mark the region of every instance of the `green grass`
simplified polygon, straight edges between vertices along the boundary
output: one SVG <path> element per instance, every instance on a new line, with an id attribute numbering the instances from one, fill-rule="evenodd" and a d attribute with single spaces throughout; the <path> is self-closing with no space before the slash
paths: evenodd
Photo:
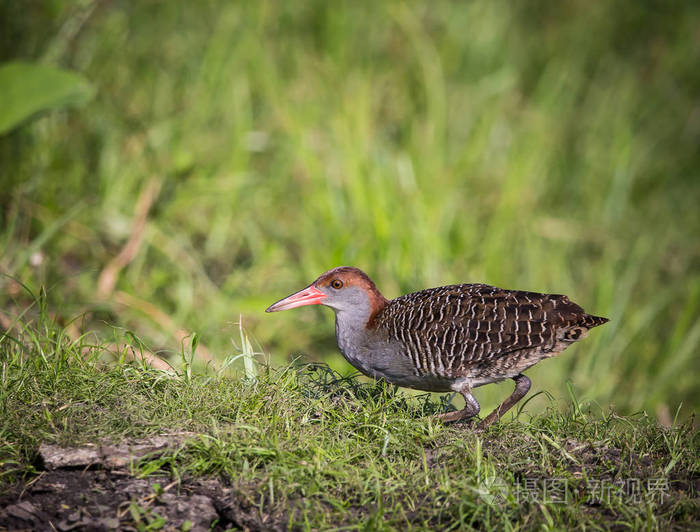
<path id="1" fill-rule="evenodd" d="M 36 61 L 77 71 L 93 84 L 97 97 L 82 109 L 47 113 L 0 137 L 0 485 L 34 479 L 39 442 L 76 443 L 160 434 L 175 428 L 200 435 L 164 456 L 136 464 L 135 474 L 167 473 L 183 478 L 216 475 L 235 485 L 257 514 L 297 528 L 432 529 L 697 529 L 698 436 L 692 427 L 700 400 L 696 366 L 700 345 L 700 110 L 699 6 L 683 3 L 504 2 L 287 2 L 35 0 L 0 3 L 0 60 Z M 269 317 L 263 309 L 341 263 L 365 269 L 387 297 L 452 282 L 485 282 L 511 288 L 567 294 L 590 312 L 612 320 L 561 356 L 531 368 L 533 389 L 521 412 L 480 434 L 467 425 L 445 426 L 428 415 L 446 408 L 448 397 L 415 394 L 345 375 L 353 372 L 336 351 L 331 312 L 308 308 Z M 640 479 L 639 501 L 616 492 L 602 504 L 591 502 L 589 485 Z M 510 393 L 510 382 L 476 390 L 485 413 Z M 566 479 L 569 505 L 545 501 L 542 495 L 546 479 Z M 647 489 L 652 480 L 669 481 L 669 497 L 661 502 Z M 521 501 L 523 489 L 534 482 L 535 501 Z M 141 353 L 170 370 L 131 360 Z"/>
<path id="2" fill-rule="evenodd" d="M 113 326 L 133 330 L 161 353 L 178 353 L 182 337 L 196 330 L 201 341 L 195 367 L 226 359 L 241 316 L 257 351 L 264 351 L 275 368 L 296 359 L 325 362 L 346 374 L 350 370 L 335 349 L 331 313 L 308 309 L 266 317 L 264 307 L 308 283 L 325 270 L 342 264 L 362 267 L 389 298 L 422 288 L 456 282 L 485 282 L 509 288 L 564 293 L 593 313 L 612 320 L 558 359 L 538 365 L 530 374 L 536 387 L 568 402 L 567 380 L 581 399 L 609 405 L 628 415 L 643 410 L 668 422 L 680 404 L 684 420 L 700 405 L 696 366 L 700 343 L 700 167 L 698 6 L 682 3 L 620 5 L 579 1 L 522 5 L 501 1 L 357 4 L 353 2 L 109 2 L 36 0 L 29 11 L 13 2 L 3 2 L 0 58 L 36 60 L 79 71 L 96 87 L 96 99 L 83 109 L 47 114 L 0 138 L 0 274 L 0 306 L 5 327 L 32 299 L 12 278 L 36 292 L 44 285 L 60 324 L 82 315 L 69 332 L 74 339 L 88 329 L 107 339 Z M 130 238 L 138 246 L 113 274 L 113 288 L 99 290 L 99 281 Z M 493 407 L 507 392 L 506 385 L 478 390 L 485 410 Z M 140 226 L 133 214 L 151 186 L 152 202 Z M 549 403 L 541 395 L 529 407 L 542 411 Z"/>
<path id="3" fill-rule="evenodd" d="M 178 480 L 216 476 L 235 487 L 237 499 L 246 501 L 254 517 L 294 529 L 426 530 L 469 529 L 537 530 L 588 529 L 679 530 L 696 528 L 700 520 L 695 489 L 700 468 L 698 433 L 688 424 L 662 428 L 646 416 L 621 417 L 608 408 L 603 411 L 574 399 L 572 408 L 562 410 L 554 403 L 542 414 L 531 415 L 528 408 L 515 420 L 510 416 L 481 434 L 468 425 L 445 426 L 432 415 L 446 407 L 427 396 L 409 396 L 381 383 L 368 384 L 341 377 L 326 366 L 260 367 L 256 379 L 214 366 L 205 372 L 163 371 L 135 362 L 105 363 L 105 347 L 91 344 L 87 336 L 74 342 L 48 319 L 19 322 L 17 332 L 0 340 L 3 355 L 0 378 L 0 488 L 4 490 L 17 480 L 27 482 L 35 478 L 35 456 L 41 441 L 68 445 L 188 431 L 192 438 L 158 457 L 148 457 L 133 465 L 132 475 L 162 479 L 164 473 Z M 165 524 L 142 503 L 133 520 Z M 608 486 L 612 493 L 596 502 L 595 486 Z M 639 485 L 635 498 L 624 488 L 631 479 Z M 663 482 L 665 498 L 652 487 Z M 127 344 L 139 349 L 138 341 L 124 337 Z"/>

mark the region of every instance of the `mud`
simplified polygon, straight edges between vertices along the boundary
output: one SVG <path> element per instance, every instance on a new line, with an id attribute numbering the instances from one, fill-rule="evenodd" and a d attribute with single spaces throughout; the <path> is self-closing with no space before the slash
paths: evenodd
<path id="1" fill-rule="evenodd" d="M 153 476 L 138 478 L 130 474 L 130 467 L 137 459 L 147 455 L 153 456 L 182 440 L 179 435 L 176 439 L 160 437 L 136 442 L 131 440 L 119 445 L 88 445 L 81 447 L 64 449 L 51 445 L 42 445 L 39 450 L 38 467 L 45 469 L 30 480 L 7 487 L 0 496 L 0 530 L 52 531 L 153 530 L 188 530 L 195 531 L 236 529 L 249 530 L 284 530 L 284 520 L 268 515 L 262 515 L 245 495 L 218 479 L 183 479 L 179 481 L 167 476 Z"/>
<path id="2" fill-rule="evenodd" d="M 54 530 L 63 531 L 141 530 L 145 529 L 201 531 L 234 528 L 246 530 L 283 530 L 285 526 L 267 516 L 263 516 L 242 496 L 216 479 L 177 482 L 168 477 L 135 478 L 120 472 L 100 470 L 57 470 L 44 472 L 27 485 L 17 485 L 0 497 L 0 530 Z"/>

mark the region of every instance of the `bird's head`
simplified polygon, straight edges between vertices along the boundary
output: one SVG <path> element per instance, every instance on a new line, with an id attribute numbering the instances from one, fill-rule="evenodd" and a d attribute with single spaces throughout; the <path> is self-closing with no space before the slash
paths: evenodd
<path id="1" fill-rule="evenodd" d="M 307 305 L 321 304 L 332 308 L 337 312 L 345 312 L 364 315 L 368 318 L 383 307 L 387 301 L 381 294 L 368 276 L 359 269 L 351 267 L 339 267 L 328 271 L 322 275 L 307 287 L 275 303 L 265 310 L 268 312 L 273 312 L 285 310 Z"/>

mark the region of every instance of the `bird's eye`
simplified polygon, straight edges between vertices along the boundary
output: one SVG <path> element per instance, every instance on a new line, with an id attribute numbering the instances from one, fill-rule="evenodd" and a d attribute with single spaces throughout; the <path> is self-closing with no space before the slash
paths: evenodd
<path id="1" fill-rule="evenodd" d="M 337 290 L 342 288 L 343 287 L 343 283 L 342 281 L 338 279 L 334 279 L 331 283 L 331 287 Z"/>

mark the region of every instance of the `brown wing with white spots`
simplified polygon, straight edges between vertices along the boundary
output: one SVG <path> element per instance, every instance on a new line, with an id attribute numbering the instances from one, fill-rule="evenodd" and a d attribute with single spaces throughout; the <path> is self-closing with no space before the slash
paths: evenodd
<path id="1" fill-rule="evenodd" d="M 416 367 L 417 373 L 452 377 L 460 374 L 462 369 L 470 366 L 487 364 L 491 361 L 498 364 L 498 359 L 509 353 L 536 348 L 544 354 L 555 350 L 561 342 L 573 342 L 584 336 L 587 330 L 609 320 L 586 314 L 581 307 L 572 302 L 565 296 L 506 290 L 482 284 L 461 284 L 430 289 L 406 295 L 391 301 L 374 318 L 371 326 L 385 331 L 391 339 L 400 342 Z"/>

